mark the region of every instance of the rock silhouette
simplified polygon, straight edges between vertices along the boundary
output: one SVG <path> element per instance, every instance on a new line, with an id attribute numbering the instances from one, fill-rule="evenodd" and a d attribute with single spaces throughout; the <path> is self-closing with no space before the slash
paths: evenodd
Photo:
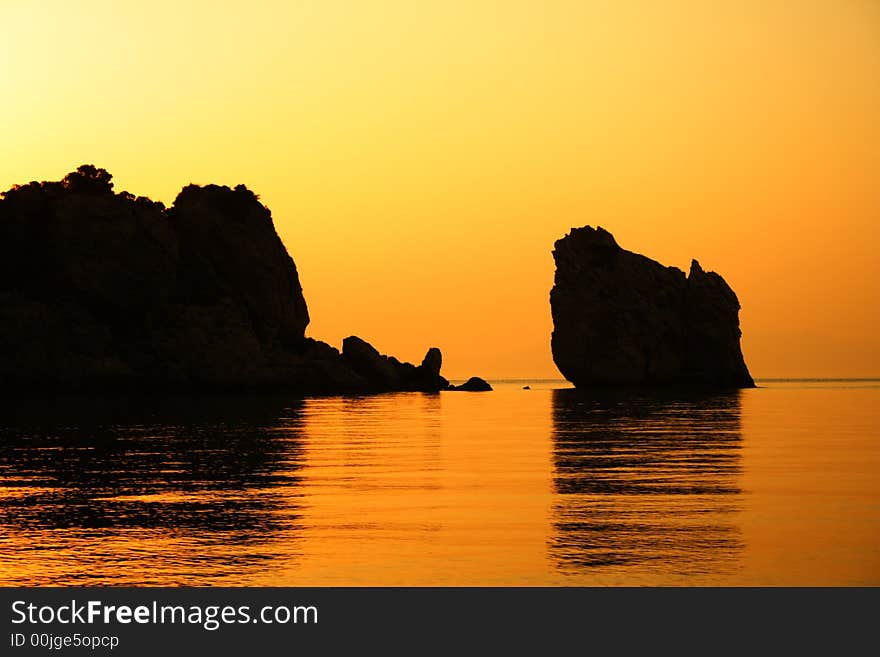
<path id="1" fill-rule="evenodd" d="M 304 393 L 370 392 L 392 390 L 442 390 L 448 383 L 439 373 L 442 358 L 438 349 L 430 349 L 419 367 L 380 354 L 360 338 L 347 338 L 342 354 L 330 345 L 303 336 L 310 319 L 295 265 L 274 229 L 270 211 L 245 186 L 187 185 L 170 208 L 146 198 L 113 191 L 112 176 L 105 170 L 86 164 L 57 182 L 33 182 L 12 187 L 0 197 L 0 388 L 7 390 L 115 390 L 121 388 L 191 389 L 280 386 Z"/>
<path id="2" fill-rule="evenodd" d="M 493 389 L 489 383 L 480 377 L 471 377 L 465 382 L 457 386 L 450 386 L 449 390 L 472 392 L 477 392 L 492 391 Z"/>
<path id="3" fill-rule="evenodd" d="M 754 387 L 741 351 L 738 313 L 740 308 L 737 297 L 721 276 L 713 272 L 704 272 L 697 261 L 693 260 L 689 275 L 674 267 L 666 267 L 644 256 L 622 249 L 609 232 L 600 227 L 572 228 L 569 234 L 556 242 L 553 253 L 556 264 L 555 282 L 550 295 L 553 329 L 551 344 L 554 361 L 562 374 L 578 387 L 594 386 L 691 384 L 722 388 Z"/>
<path id="4" fill-rule="evenodd" d="M 379 389 L 384 390 L 438 390 L 448 387 L 448 381 L 439 375 L 441 355 L 439 349 L 435 347 L 429 349 L 422 364 L 418 367 L 406 362 L 402 362 L 392 356 L 382 355 L 371 345 L 357 336 L 349 336 L 343 342 L 342 359 L 352 370 Z"/>

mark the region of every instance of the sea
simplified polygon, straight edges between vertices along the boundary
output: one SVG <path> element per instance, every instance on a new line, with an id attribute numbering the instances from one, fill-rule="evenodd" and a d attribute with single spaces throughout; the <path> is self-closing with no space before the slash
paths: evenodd
<path id="1" fill-rule="evenodd" d="M 880 584 L 880 380 L 762 380 L 755 389 L 713 394 L 692 392 L 579 391 L 557 380 L 493 380 L 494 392 L 411 393 L 305 398 L 278 395 L 60 397 L 3 400 L 0 412 L 0 585 L 284 586 L 856 586 Z"/>

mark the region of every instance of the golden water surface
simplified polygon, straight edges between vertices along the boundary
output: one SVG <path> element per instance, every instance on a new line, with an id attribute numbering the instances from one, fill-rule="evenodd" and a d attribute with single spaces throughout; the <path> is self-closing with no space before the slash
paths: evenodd
<path id="1" fill-rule="evenodd" d="M 580 392 L 558 382 L 500 382 L 493 393 L 398 394 L 297 399 L 274 396 L 78 399 L 4 403 L 0 435 L 0 585 L 221 585 L 244 586 L 366 585 L 880 585 L 880 381 L 763 382 L 758 389 L 718 395 Z"/>

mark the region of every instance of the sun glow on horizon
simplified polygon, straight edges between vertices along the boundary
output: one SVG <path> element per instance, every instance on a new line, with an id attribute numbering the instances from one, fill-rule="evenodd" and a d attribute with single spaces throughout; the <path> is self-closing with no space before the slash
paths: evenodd
<path id="1" fill-rule="evenodd" d="M 553 242 L 574 226 L 602 224 L 623 247 L 684 269 L 692 257 L 723 275 L 740 297 L 745 358 L 754 376 L 880 376 L 880 259 L 876 255 L 880 209 L 880 5 L 866 0 L 703 2 L 681 0 L 502 2 L 308 1 L 66 2 L 9 3 L 0 32 L 0 65 L 5 101 L 0 107 L 0 190 L 31 180 L 57 180 L 87 161 L 112 172 L 116 188 L 170 203 L 186 183 L 246 184 L 271 208 L 277 229 L 297 265 L 312 319 L 307 334 L 339 346 L 345 335 L 359 334 L 384 352 L 417 362 L 431 344 L 442 347 L 447 377 L 558 376 L 549 349 Z"/>

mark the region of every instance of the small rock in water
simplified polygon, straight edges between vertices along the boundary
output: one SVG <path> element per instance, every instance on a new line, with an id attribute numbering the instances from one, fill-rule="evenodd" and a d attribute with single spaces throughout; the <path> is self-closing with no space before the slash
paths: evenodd
<path id="1" fill-rule="evenodd" d="M 449 390 L 478 392 L 483 391 L 491 391 L 493 390 L 490 384 L 480 377 L 472 377 L 464 383 L 458 386 L 450 386 Z"/>

